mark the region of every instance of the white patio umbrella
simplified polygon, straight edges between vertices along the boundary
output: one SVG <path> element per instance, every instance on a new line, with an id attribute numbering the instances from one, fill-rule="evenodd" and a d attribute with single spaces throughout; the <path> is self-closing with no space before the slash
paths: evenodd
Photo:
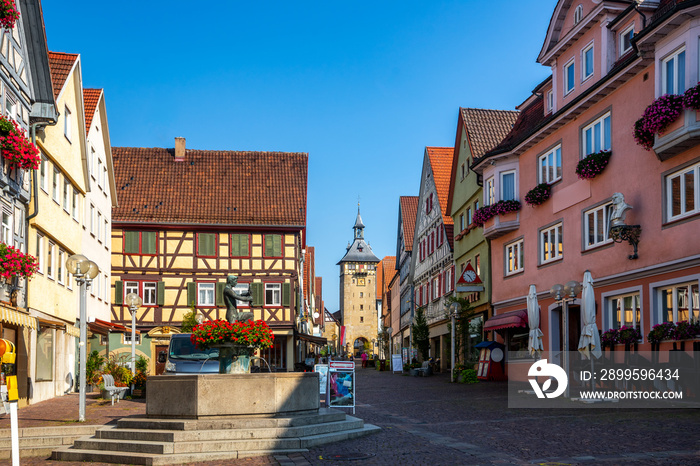
<path id="1" fill-rule="evenodd" d="M 578 347 L 578 350 L 586 357 L 590 359 L 592 354 L 595 358 L 600 358 L 602 354 L 599 334 L 596 323 L 595 298 L 592 282 L 592 277 L 590 271 L 586 271 L 584 274 L 582 292 L 582 297 L 581 318 L 583 325 L 581 336 Z"/>
<path id="2" fill-rule="evenodd" d="M 535 285 L 530 285 L 527 300 L 527 307 L 528 319 L 530 330 L 529 334 L 528 347 L 529 352 L 533 357 L 537 357 L 539 353 L 537 352 L 543 350 L 542 340 L 543 334 L 539 327 L 540 319 L 539 312 L 540 314 Z"/>

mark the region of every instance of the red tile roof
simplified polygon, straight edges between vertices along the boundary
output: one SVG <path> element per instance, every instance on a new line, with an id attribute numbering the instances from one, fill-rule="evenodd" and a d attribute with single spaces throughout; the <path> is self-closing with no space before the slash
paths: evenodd
<path id="1" fill-rule="evenodd" d="M 402 216 L 404 239 L 406 252 L 412 252 L 413 241 L 418 205 L 418 196 L 400 196 L 400 205 Z"/>
<path id="2" fill-rule="evenodd" d="M 454 147 L 426 147 L 430 162 L 433 176 L 439 201 L 444 225 L 453 225 L 453 220 L 447 206 L 453 159 Z"/>
<path id="3" fill-rule="evenodd" d="M 512 129 L 519 115 L 519 111 L 513 111 L 467 108 L 460 108 L 463 123 L 468 134 L 472 157 L 477 158 L 481 157 L 489 150 L 497 146 Z"/>
<path id="4" fill-rule="evenodd" d="M 389 284 L 395 273 L 396 260 L 396 256 L 385 256 L 377 267 L 377 289 L 376 293 L 377 299 L 384 300 L 385 296 L 387 293 Z M 382 307 L 386 308 L 386 304 Z M 380 269 L 381 271 L 381 277 L 380 274 Z"/>
<path id="5" fill-rule="evenodd" d="M 92 121 L 96 111 L 98 103 L 104 89 L 83 89 L 84 106 L 85 116 L 86 134 L 88 133 L 91 126 Z"/>
<path id="6" fill-rule="evenodd" d="M 49 63 L 54 94 L 54 98 L 58 98 L 60 92 L 65 84 L 66 80 L 79 56 L 78 54 L 73 54 L 48 51 Z"/>
<path id="7" fill-rule="evenodd" d="M 113 208 L 112 218 L 116 222 L 163 223 L 207 225 L 278 226 L 306 227 L 308 154 L 302 153 L 222 151 L 186 149 L 184 161 L 175 162 L 175 149 L 112 147 L 114 164 L 115 184 L 120 201 L 118 207 Z"/>
<path id="8" fill-rule="evenodd" d="M 535 129 L 543 123 L 547 119 L 552 117 L 544 114 L 544 100 L 542 96 L 538 96 L 525 108 L 520 113 L 512 129 L 504 139 L 496 147 L 489 151 L 484 156 L 485 158 L 494 155 L 512 150 L 532 134 Z"/>

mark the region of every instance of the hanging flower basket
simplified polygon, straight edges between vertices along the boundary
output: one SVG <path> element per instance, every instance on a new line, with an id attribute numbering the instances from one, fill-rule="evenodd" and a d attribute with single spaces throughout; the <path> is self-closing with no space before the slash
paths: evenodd
<path id="1" fill-rule="evenodd" d="M 14 28 L 16 22 L 19 18 L 20 15 L 15 5 L 14 0 L 0 0 L 0 25 L 5 29 L 10 30 Z"/>
<path id="2" fill-rule="evenodd" d="M 473 222 L 476 226 L 482 227 L 489 220 L 497 215 L 520 211 L 521 205 L 520 201 L 510 200 L 502 200 L 490 205 L 481 207 L 474 213 Z"/>
<path id="3" fill-rule="evenodd" d="M 700 83 L 695 86 L 690 88 L 684 93 L 683 98 L 683 107 L 687 109 L 700 110 Z"/>
<path id="4" fill-rule="evenodd" d="M 611 154 L 610 150 L 602 150 L 598 152 L 588 155 L 578 163 L 575 171 L 580 179 L 592 179 L 603 171 L 608 164 Z"/>
<path id="5" fill-rule="evenodd" d="M 541 183 L 536 186 L 527 193 L 524 198 L 527 204 L 532 206 L 536 206 L 540 205 L 550 198 L 551 194 L 551 186 L 547 183 Z"/>
<path id="6" fill-rule="evenodd" d="M 30 142 L 23 128 L 19 127 L 14 120 L 10 120 L 5 117 L 0 116 L 0 148 L 4 157 L 10 164 L 22 169 L 38 169 L 41 160 L 38 150 L 35 145 Z"/>
<path id="7" fill-rule="evenodd" d="M 656 134 L 663 131 L 680 116 L 684 106 L 684 96 L 668 94 L 660 97 L 646 108 L 641 118 L 634 123 L 634 138 L 636 142 L 647 150 L 651 150 L 654 144 L 654 138 Z"/>
<path id="8" fill-rule="evenodd" d="M 192 332 L 191 340 L 199 349 L 206 349 L 224 344 L 233 344 L 251 349 L 265 349 L 271 347 L 273 342 L 274 336 L 267 323 L 261 320 L 256 321 L 238 322 L 230 323 L 224 320 L 214 320 L 202 323 L 193 327 Z"/>
<path id="9" fill-rule="evenodd" d="M 16 276 L 21 276 L 30 279 L 38 269 L 38 264 L 37 259 L 30 255 L 24 253 L 12 246 L 7 245 L 4 243 L 0 242 L 0 279 L 9 280 Z"/>

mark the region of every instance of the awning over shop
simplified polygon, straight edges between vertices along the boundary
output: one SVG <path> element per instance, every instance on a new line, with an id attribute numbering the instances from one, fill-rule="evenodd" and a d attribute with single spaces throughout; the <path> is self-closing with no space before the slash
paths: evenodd
<path id="1" fill-rule="evenodd" d="M 528 323 L 527 311 L 525 310 L 509 311 L 492 317 L 484 324 L 484 331 L 500 330 L 508 328 L 527 327 Z"/>
<path id="2" fill-rule="evenodd" d="M 37 325 L 36 318 L 12 309 L 8 309 L 0 306 L 0 321 L 15 325 L 27 327 L 35 329 Z"/>
<path id="3" fill-rule="evenodd" d="M 66 323 L 62 321 L 47 318 L 43 317 L 38 317 L 36 318 L 38 325 L 42 328 L 51 328 L 59 330 L 66 330 Z"/>
<path id="4" fill-rule="evenodd" d="M 327 339 L 323 337 L 319 337 L 307 334 L 297 333 L 294 335 L 299 339 L 305 341 L 322 346 L 328 345 L 327 344 Z"/>
<path id="5" fill-rule="evenodd" d="M 131 328 L 127 327 L 123 325 L 110 322 L 98 319 L 94 319 L 96 321 L 88 323 L 88 327 L 91 332 L 103 335 L 106 335 L 111 332 L 122 333 L 131 333 Z M 140 330 L 136 330 L 135 333 L 140 334 Z"/>

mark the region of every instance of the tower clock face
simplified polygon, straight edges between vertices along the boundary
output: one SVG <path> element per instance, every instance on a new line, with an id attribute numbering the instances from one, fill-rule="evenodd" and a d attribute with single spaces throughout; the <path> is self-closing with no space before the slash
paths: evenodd
<path id="1" fill-rule="evenodd" d="M 363 278 L 358 278 L 358 285 L 363 286 L 365 285 L 365 279 Z"/>
<path id="2" fill-rule="evenodd" d="M 464 280 L 470 283 L 474 281 L 476 277 L 476 276 L 475 272 L 471 270 L 467 270 L 464 274 Z"/>

